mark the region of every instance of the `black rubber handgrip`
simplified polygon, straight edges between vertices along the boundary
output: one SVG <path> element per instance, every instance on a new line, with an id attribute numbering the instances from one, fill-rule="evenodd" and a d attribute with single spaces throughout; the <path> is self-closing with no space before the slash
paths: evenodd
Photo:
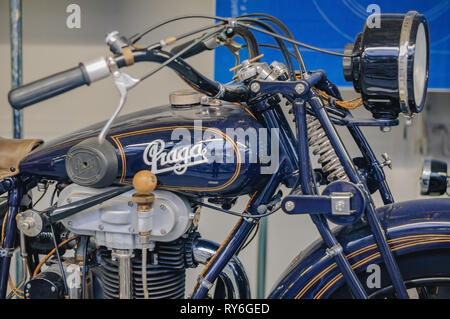
<path id="1" fill-rule="evenodd" d="M 14 89 L 9 92 L 8 97 L 9 102 L 12 107 L 19 110 L 28 106 L 50 98 L 76 88 L 83 85 L 89 85 L 90 81 L 84 66 L 81 62 L 79 66 L 47 77 L 22 86 Z"/>
<path id="2" fill-rule="evenodd" d="M 201 41 L 195 45 L 180 56 L 180 58 L 181 58 L 185 59 L 203 52 L 203 51 L 210 50 L 205 44 L 203 41 Z M 194 43 L 196 41 L 195 39 L 179 45 L 172 48 L 170 52 L 175 55 L 176 54 L 188 46 Z"/>

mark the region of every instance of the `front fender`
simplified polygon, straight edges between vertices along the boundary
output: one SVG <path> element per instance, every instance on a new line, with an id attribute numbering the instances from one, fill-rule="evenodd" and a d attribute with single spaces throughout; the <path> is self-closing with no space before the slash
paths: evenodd
<path id="1" fill-rule="evenodd" d="M 395 256 L 432 248 L 450 248 L 450 199 L 444 198 L 434 199 L 416 200 L 391 204 L 378 208 L 377 213 L 388 238 L 388 242 Z M 345 283 L 339 270 L 332 257 L 327 256 L 324 241 L 318 240 L 297 256 L 291 263 L 276 284 L 268 298 L 326 298 Z M 333 232 L 342 246 L 346 256 L 355 271 L 358 272 L 364 269 L 370 264 L 381 263 L 381 258 L 373 236 L 367 224 L 361 221 L 353 225 L 342 227 L 337 227 Z"/>

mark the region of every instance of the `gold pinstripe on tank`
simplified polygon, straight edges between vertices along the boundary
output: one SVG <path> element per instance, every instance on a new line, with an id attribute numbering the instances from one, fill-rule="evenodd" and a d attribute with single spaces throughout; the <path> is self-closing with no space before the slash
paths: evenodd
<path id="1" fill-rule="evenodd" d="M 215 128 L 205 127 L 202 126 L 202 131 L 209 130 L 222 136 L 226 140 L 232 144 L 236 159 L 236 167 L 233 176 L 225 183 L 221 185 L 213 187 L 193 187 L 171 186 L 160 186 L 159 188 L 178 190 L 203 191 L 216 191 L 221 190 L 226 188 L 233 183 L 240 174 L 241 166 L 241 155 L 237 145 L 233 139 L 225 133 Z M 153 128 L 136 131 L 128 132 L 110 136 L 110 137 L 114 142 L 119 150 L 121 156 L 122 166 L 122 173 L 120 183 L 125 184 L 129 184 L 130 182 L 125 181 L 127 168 L 126 167 L 126 158 L 123 146 L 120 140 L 122 138 L 133 136 L 141 135 L 150 133 L 168 131 L 173 130 L 179 128 L 191 129 L 195 130 L 196 126 L 188 125 L 184 126 L 172 126 Z"/>

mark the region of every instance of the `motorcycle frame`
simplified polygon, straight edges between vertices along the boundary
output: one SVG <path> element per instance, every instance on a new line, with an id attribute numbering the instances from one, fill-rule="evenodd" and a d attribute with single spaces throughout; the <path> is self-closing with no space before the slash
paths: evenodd
<path id="1" fill-rule="evenodd" d="M 270 99 L 265 99 L 255 105 L 267 129 L 278 129 L 279 135 L 280 165 L 263 189 L 254 195 L 245 212 L 257 215 L 259 206 L 270 202 L 282 181 L 290 180 L 294 191 L 299 187 L 305 195 L 318 194 L 311 172 L 308 141 L 306 130 L 306 103 L 308 103 L 319 120 L 350 180 L 362 190 L 368 200 L 365 214 L 398 296 L 403 299 L 408 297 L 400 272 L 387 242 L 386 237 L 375 211 L 375 206 L 363 177 L 354 165 L 343 144 L 324 106 L 321 98 L 311 88 L 320 82 L 328 85 L 326 92 L 334 96 L 340 95 L 336 87 L 327 80 L 324 71 L 310 73 L 310 77 L 298 81 L 265 83 L 261 87 L 261 93 L 268 94 L 281 93 L 295 98 L 292 100 L 297 131 L 297 139 L 293 134 L 279 104 L 270 102 Z M 242 217 L 202 271 L 191 297 L 195 299 L 204 298 L 214 282 L 234 255 L 237 255 L 257 223 L 259 218 Z M 35 186 L 37 181 L 20 176 L 5 179 L 0 186 L 0 194 L 9 191 L 8 198 L 9 212 L 6 221 L 0 266 L 0 298 L 5 298 L 6 294 L 12 252 L 17 230 L 15 217 L 19 212 L 23 194 Z M 344 255 L 342 248 L 331 231 L 324 215 L 310 214 L 312 219 L 344 277 L 355 298 L 367 298 L 365 291 Z M 392 203 L 393 198 L 388 186 L 381 166 L 356 122 L 347 126 L 356 143 L 373 170 L 381 196 L 385 204 Z M 296 93 L 294 86 L 299 83 L 303 84 L 306 88 L 302 94 Z"/>
<path id="2" fill-rule="evenodd" d="M 257 209 L 259 205 L 268 203 L 271 199 L 282 180 L 294 174 L 299 173 L 298 183 L 303 195 L 313 195 L 317 193 L 311 170 L 309 154 L 308 138 L 306 128 L 306 102 L 310 105 L 326 133 L 339 159 L 352 183 L 356 184 L 364 193 L 368 202 L 365 211 L 365 215 L 369 224 L 382 257 L 399 298 L 408 298 L 403 280 L 387 241 L 386 237 L 376 213 L 375 206 L 364 179 L 354 165 L 325 109 L 321 97 L 310 89 L 320 82 L 326 84 L 328 93 L 334 96 L 340 94 L 336 87 L 326 79 L 326 73 L 321 71 L 311 73 L 307 79 L 294 82 L 259 82 L 262 93 L 278 93 L 283 92 L 286 97 L 290 95 L 296 97 L 293 101 L 294 117 L 297 129 L 297 139 L 295 140 L 279 104 L 268 105 L 267 99 L 257 104 L 257 109 L 263 110 L 261 114 L 268 129 L 274 128 L 279 130 L 280 156 L 280 164 L 278 168 L 262 191 L 252 198 L 246 212 L 257 215 Z M 192 294 L 192 298 L 204 298 L 220 272 L 232 256 L 237 254 L 252 230 L 256 223 L 256 219 L 246 218 L 241 218 L 219 249 L 216 254 L 206 266 L 200 276 Z M 310 215 L 322 238 L 328 247 L 353 294 L 357 298 L 367 299 L 367 295 L 359 280 L 345 257 L 342 249 L 330 229 L 324 215 Z M 383 170 L 358 125 L 354 124 L 347 127 L 365 159 L 370 161 L 370 166 L 374 170 L 380 194 L 385 204 L 393 203 L 393 197 L 385 178 Z M 297 83 L 304 84 L 305 90 L 300 95 L 294 90 Z M 295 186 L 291 193 L 295 192 Z"/>

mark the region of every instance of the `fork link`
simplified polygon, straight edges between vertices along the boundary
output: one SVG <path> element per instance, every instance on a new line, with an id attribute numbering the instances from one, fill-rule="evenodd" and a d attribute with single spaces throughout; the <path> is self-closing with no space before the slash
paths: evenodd
<path id="1" fill-rule="evenodd" d="M 327 180 L 331 182 L 337 180 L 346 181 L 350 181 L 345 171 L 336 154 L 336 153 L 318 119 L 311 115 L 306 114 L 307 132 L 309 142 L 309 146 L 313 148 L 313 154 L 320 156 L 318 162 L 322 165 L 322 170 L 324 173 L 328 173 Z"/>

